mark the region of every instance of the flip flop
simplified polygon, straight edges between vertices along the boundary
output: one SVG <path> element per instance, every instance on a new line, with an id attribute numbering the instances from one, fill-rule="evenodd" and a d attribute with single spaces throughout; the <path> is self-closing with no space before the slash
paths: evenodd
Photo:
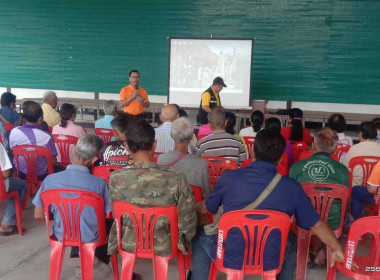
<path id="1" fill-rule="evenodd" d="M 18 232 L 18 230 L 17 226 L 13 225 L 12 228 L 12 230 L 11 231 L 1 232 L 0 231 L 0 236 L 9 236 L 15 234 L 19 233 Z"/>

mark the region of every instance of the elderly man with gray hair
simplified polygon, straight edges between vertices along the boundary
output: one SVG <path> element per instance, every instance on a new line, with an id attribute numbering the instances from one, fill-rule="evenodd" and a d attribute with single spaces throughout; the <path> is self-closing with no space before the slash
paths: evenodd
<path id="1" fill-rule="evenodd" d="M 187 118 L 183 117 L 177 119 L 172 123 L 171 132 L 171 136 L 174 141 L 174 149 L 166 153 L 159 156 L 157 162 L 160 165 L 170 169 L 184 174 L 190 184 L 201 188 L 203 197 L 207 197 L 210 190 L 208 169 L 208 165 L 206 161 L 194 155 L 189 154 L 188 151 L 189 144 L 193 137 L 194 130 L 193 126 Z"/>
<path id="2" fill-rule="evenodd" d="M 101 128 L 112 129 L 111 122 L 113 120 L 117 113 L 117 105 L 116 101 L 112 100 L 106 100 L 103 105 L 105 116 L 101 119 L 97 120 L 95 123 L 95 128 Z"/>
<path id="3" fill-rule="evenodd" d="M 55 110 L 58 104 L 58 99 L 55 92 L 51 91 L 48 91 L 44 93 L 43 98 L 43 103 L 41 107 L 43 111 L 43 115 L 44 121 L 49 125 L 47 126 L 52 127 L 61 122 L 61 118 L 59 113 Z"/>
<path id="4" fill-rule="evenodd" d="M 41 199 L 41 193 L 46 190 L 53 189 L 71 189 L 89 191 L 96 193 L 102 196 L 104 201 L 104 210 L 106 214 L 111 211 L 108 188 L 104 180 L 90 174 L 89 166 L 95 162 L 100 151 L 103 145 L 103 141 L 99 137 L 94 134 L 85 134 L 79 139 L 75 148 L 75 155 L 73 163 L 67 166 L 67 170 L 47 176 L 43 182 L 33 201 L 35 208 L 34 216 L 36 220 L 44 221 L 44 216 L 43 207 Z M 81 221 L 87 225 L 81 229 L 81 236 L 82 242 L 92 242 L 98 240 L 98 228 L 95 211 L 90 207 L 88 210 L 82 212 Z M 94 262 L 94 274 L 98 280 L 111 273 L 111 269 L 108 265 L 109 259 L 107 255 L 107 244 L 97 248 L 95 254 L 97 257 Z M 52 205 L 51 212 L 53 213 L 55 222 L 53 227 L 53 231 L 58 240 L 61 241 L 63 232 L 61 217 L 57 208 Z M 76 256 L 78 250 L 73 246 L 71 257 Z M 76 269 L 78 275 L 81 269 Z"/>
<path id="5" fill-rule="evenodd" d="M 171 104 L 167 104 L 161 109 L 160 118 L 162 122 L 163 122 L 161 126 L 157 128 L 155 128 L 155 138 L 157 141 L 156 152 L 165 153 L 174 148 L 174 142 L 170 135 L 170 133 L 172 126 L 173 121 L 179 117 L 178 109 L 177 109 L 175 105 Z"/>

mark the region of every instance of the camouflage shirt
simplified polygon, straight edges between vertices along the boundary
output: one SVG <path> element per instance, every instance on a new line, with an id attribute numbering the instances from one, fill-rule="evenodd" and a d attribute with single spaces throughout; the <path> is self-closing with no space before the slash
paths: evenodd
<path id="1" fill-rule="evenodd" d="M 109 184 L 110 197 L 111 205 L 117 200 L 129 202 L 138 207 L 147 207 L 175 205 L 178 209 L 178 222 L 179 232 L 178 247 L 185 255 L 190 247 L 192 238 L 194 237 L 196 232 L 197 218 L 194 208 L 195 201 L 193 193 L 184 175 L 179 173 L 160 168 L 155 162 L 135 162 L 130 169 L 114 171 L 110 177 Z M 164 218 L 158 220 L 155 226 L 154 246 L 156 255 L 163 256 L 168 256 L 171 252 L 171 239 L 169 225 L 169 221 Z M 124 216 L 122 230 L 122 248 L 129 252 L 134 252 L 135 246 L 135 232 L 133 222 L 126 216 Z M 118 250 L 116 231 L 116 226 L 114 222 L 109 237 L 108 254 L 116 254 Z"/>

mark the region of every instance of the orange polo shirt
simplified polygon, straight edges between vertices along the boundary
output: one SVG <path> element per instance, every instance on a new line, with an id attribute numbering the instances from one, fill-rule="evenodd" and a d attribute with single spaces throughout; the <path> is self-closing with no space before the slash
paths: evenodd
<path id="1" fill-rule="evenodd" d="M 124 112 L 132 115 L 136 115 L 140 114 L 144 112 L 144 107 L 139 101 L 135 100 L 134 100 L 126 106 L 124 106 Z M 135 90 L 134 86 L 130 85 L 127 86 L 121 89 L 120 94 L 120 99 L 126 100 L 127 99 L 132 96 L 132 92 Z M 147 93 L 145 89 L 141 87 L 138 87 L 138 96 L 142 97 L 144 101 L 149 101 Z"/>

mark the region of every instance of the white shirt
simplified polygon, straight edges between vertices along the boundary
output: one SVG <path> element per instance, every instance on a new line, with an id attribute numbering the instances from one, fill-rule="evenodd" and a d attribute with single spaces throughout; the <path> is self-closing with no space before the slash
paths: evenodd
<path id="1" fill-rule="evenodd" d="M 155 152 L 166 153 L 170 151 L 170 150 L 174 150 L 174 141 L 171 136 L 170 134 L 172 126 L 172 122 L 165 122 L 160 126 L 161 127 L 155 128 L 155 139 L 157 140 L 157 144 Z"/>
<path id="2" fill-rule="evenodd" d="M 254 131 L 253 127 L 249 126 L 251 127 L 248 127 L 241 129 L 239 135 L 243 137 L 247 136 L 252 137 L 256 137 L 257 132 Z M 261 130 L 264 128 L 259 129 Z"/>
<path id="3" fill-rule="evenodd" d="M 0 161 L 1 171 L 5 171 L 12 168 L 12 165 L 10 161 L 6 151 L 3 145 L 0 142 Z M 9 187 L 9 180 L 7 177 L 5 180 L 4 178 L 5 190 L 8 191 Z"/>
<path id="4" fill-rule="evenodd" d="M 352 137 L 344 135 L 346 134 L 344 133 L 337 133 L 339 138 L 338 143 L 344 144 L 348 145 L 353 146 L 353 141 Z"/>

